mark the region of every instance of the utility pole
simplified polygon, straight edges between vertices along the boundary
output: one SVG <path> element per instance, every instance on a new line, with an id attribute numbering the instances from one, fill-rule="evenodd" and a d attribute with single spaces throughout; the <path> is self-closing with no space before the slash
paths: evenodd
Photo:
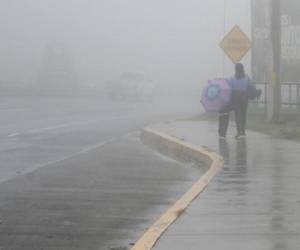
<path id="1" fill-rule="evenodd" d="M 223 37 L 225 37 L 226 31 L 226 16 L 227 12 L 226 14 L 227 8 L 227 0 L 224 0 L 223 5 L 224 3 L 223 8 Z M 225 64 L 226 66 L 225 59 L 225 55 L 223 55 L 222 60 L 222 77 L 225 77 Z"/>
<path id="2" fill-rule="evenodd" d="M 279 122 L 280 113 L 281 105 L 281 79 L 280 75 L 281 67 L 281 12 L 281 0 L 271 0 L 271 32 L 272 58 L 271 62 L 272 66 L 271 69 L 270 84 L 268 84 L 268 102 L 267 106 L 268 112 L 268 120 L 275 122 Z"/>

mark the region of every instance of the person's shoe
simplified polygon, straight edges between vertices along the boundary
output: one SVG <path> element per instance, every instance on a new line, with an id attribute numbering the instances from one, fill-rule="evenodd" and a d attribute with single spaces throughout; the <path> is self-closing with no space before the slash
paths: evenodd
<path id="1" fill-rule="evenodd" d="M 244 134 L 239 134 L 235 136 L 235 139 L 241 139 L 246 138 L 246 135 Z"/>

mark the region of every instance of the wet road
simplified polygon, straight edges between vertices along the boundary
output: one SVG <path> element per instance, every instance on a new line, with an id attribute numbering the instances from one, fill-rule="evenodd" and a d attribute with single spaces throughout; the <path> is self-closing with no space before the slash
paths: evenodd
<path id="1" fill-rule="evenodd" d="M 8 179 L 13 178 L 19 174 L 29 172 L 37 168 L 48 165 L 67 158 L 71 158 L 75 155 L 101 144 L 133 132 L 139 131 L 143 126 L 157 121 L 195 113 L 195 109 L 189 107 L 189 106 L 178 108 L 171 105 L 162 107 L 158 104 L 140 103 L 112 103 L 94 98 L 83 97 L 79 98 L 61 97 L 51 98 L 47 97 L 35 98 L 15 97 L 13 98 L 2 98 L 0 102 L 0 113 L 1 117 L 0 132 L 0 162 L 5 163 L 0 165 L 0 182 Z"/>
<path id="2" fill-rule="evenodd" d="M 299 248 L 300 242 L 300 170 L 299 166 L 300 144 L 296 142 L 276 139 L 257 133 L 249 132 L 246 140 L 237 140 L 233 138 L 235 129 L 231 128 L 227 140 L 217 140 L 217 125 L 213 123 L 197 122 L 178 122 L 178 123 L 162 125 L 163 130 L 198 145 L 207 146 L 220 152 L 225 158 L 225 166 L 188 210 L 170 229 L 155 248 L 156 250 L 177 249 L 198 249 L 202 247 L 209 250 L 226 249 L 234 250 L 247 249 L 272 250 L 294 250 Z"/>
<path id="3" fill-rule="evenodd" d="M 38 99 L 26 98 L 3 98 L 0 102 L 1 119 L 0 132 L 0 249 L 56 249 L 107 249 L 111 246 L 126 246 L 137 238 L 146 227 L 190 186 L 200 173 L 197 168 L 187 167 L 163 157 L 143 146 L 138 140 L 138 131 L 147 124 L 162 120 L 191 115 L 194 111 L 186 105 L 187 109 L 143 103 L 110 103 L 93 98 L 42 98 Z"/>

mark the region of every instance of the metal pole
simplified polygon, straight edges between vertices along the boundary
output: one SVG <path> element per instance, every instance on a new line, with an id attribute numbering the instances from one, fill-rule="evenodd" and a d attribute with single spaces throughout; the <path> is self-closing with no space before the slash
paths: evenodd
<path id="1" fill-rule="evenodd" d="M 269 113 L 270 117 L 269 118 L 274 122 L 278 122 L 280 117 L 281 99 L 281 79 L 280 75 L 281 67 L 281 0 L 271 0 L 271 33 L 272 53 L 273 63 L 272 75 L 271 80 L 272 78 L 271 89 L 270 87 L 272 99 L 270 104 L 271 106 L 271 112 Z"/>
<path id="2" fill-rule="evenodd" d="M 268 99 L 268 92 L 267 94 L 268 88 L 268 84 L 266 81 L 264 84 L 264 111 L 265 113 L 263 114 L 267 115 L 268 109 L 267 111 Z"/>
<path id="3" fill-rule="evenodd" d="M 298 115 L 300 111 L 300 105 L 299 107 L 300 103 L 300 98 L 299 100 L 300 96 L 300 85 L 299 84 L 295 85 L 297 86 L 297 98 L 296 102 L 297 106 L 297 111 Z"/>
<path id="4" fill-rule="evenodd" d="M 223 37 L 225 36 L 226 30 L 226 12 L 227 4 L 227 0 L 224 0 L 223 5 Z M 222 64 L 222 72 L 224 78 L 225 76 L 225 56 L 223 53 Z"/>
<path id="5" fill-rule="evenodd" d="M 292 84 L 290 83 L 288 84 L 289 88 L 289 105 L 291 108 L 293 104 L 292 103 Z"/>

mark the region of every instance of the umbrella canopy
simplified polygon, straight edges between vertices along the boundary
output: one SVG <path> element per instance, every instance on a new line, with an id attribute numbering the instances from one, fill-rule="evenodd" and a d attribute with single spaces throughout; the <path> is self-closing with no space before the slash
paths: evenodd
<path id="1" fill-rule="evenodd" d="M 218 112 L 227 105 L 228 105 L 231 100 L 231 93 L 232 91 L 230 86 L 227 81 L 228 80 L 222 79 L 216 79 L 212 80 L 209 80 L 207 85 L 204 89 L 202 93 L 201 102 L 204 108 L 207 112 Z"/>

